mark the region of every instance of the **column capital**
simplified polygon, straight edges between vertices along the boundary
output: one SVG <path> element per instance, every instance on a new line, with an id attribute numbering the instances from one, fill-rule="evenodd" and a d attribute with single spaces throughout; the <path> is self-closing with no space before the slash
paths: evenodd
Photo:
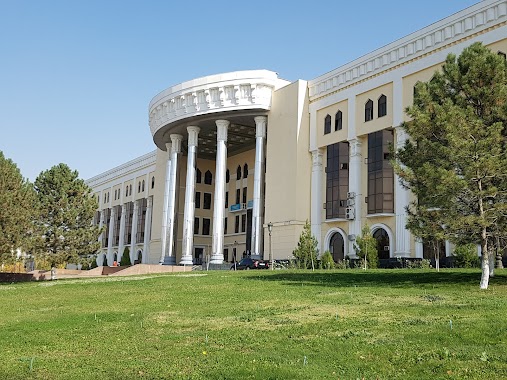
<path id="1" fill-rule="evenodd" d="M 359 156 L 359 158 L 362 154 L 361 153 L 362 142 L 358 139 L 350 139 L 349 141 L 348 139 L 350 150 L 350 156 L 352 157 Z"/>
<path id="2" fill-rule="evenodd" d="M 315 167 L 321 167 L 323 163 L 322 161 L 323 155 L 322 150 L 319 148 L 312 151 L 312 166 Z"/>
<path id="3" fill-rule="evenodd" d="M 188 146 L 193 146 L 197 147 L 198 145 L 198 133 L 200 132 L 200 128 L 196 126 L 189 126 L 188 128 L 187 126 L 188 136 Z"/>
<path id="4" fill-rule="evenodd" d="M 183 136 L 179 134 L 171 134 L 170 137 L 172 144 L 172 148 L 171 153 L 181 153 L 181 145 L 183 138 Z"/>
<path id="5" fill-rule="evenodd" d="M 139 207 L 138 201 L 136 200 L 133 201 L 134 206 L 134 210 L 137 210 Z"/>
<path id="6" fill-rule="evenodd" d="M 114 218 L 113 217 L 116 213 L 116 206 L 115 208 L 114 206 L 110 208 L 111 212 L 110 213 L 110 218 Z"/>
<path id="7" fill-rule="evenodd" d="M 264 138 L 266 137 L 266 133 L 267 117 L 265 116 L 258 116 L 253 118 L 256 124 L 256 137 L 260 137 Z"/>
<path id="8" fill-rule="evenodd" d="M 215 121 L 217 128 L 217 141 L 227 141 L 228 135 L 228 127 L 231 123 L 227 120 L 217 120 Z"/>
<path id="9" fill-rule="evenodd" d="M 127 205 L 128 204 L 124 203 L 121 205 L 122 213 L 122 217 L 126 209 Z"/>

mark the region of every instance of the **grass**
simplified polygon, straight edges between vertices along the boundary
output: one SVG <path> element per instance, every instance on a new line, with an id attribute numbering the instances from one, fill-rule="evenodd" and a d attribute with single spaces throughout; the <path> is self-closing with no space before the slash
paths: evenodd
<path id="1" fill-rule="evenodd" d="M 0 379 L 429 379 L 507 379 L 507 271 L 499 271 L 487 291 L 479 291 L 480 272 L 476 270 L 446 270 L 439 273 L 419 270 L 386 270 L 368 271 L 309 271 L 194 272 L 190 274 L 120 278 L 108 278 L 0 285 L 0 342 L 1 346 Z"/>

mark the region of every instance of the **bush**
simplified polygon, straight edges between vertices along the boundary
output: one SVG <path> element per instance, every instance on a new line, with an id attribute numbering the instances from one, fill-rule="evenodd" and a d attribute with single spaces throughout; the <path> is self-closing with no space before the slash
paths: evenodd
<path id="1" fill-rule="evenodd" d="M 125 247 L 122 257 L 121 256 L 120 266 L 127 266 L 131 265 L 129 254 L 130 251 L 128 247 Z"/>
<path id="2" fill-rule="evenodd" d="M 320 260 L 320 267 L 323 269 L 333 269 L 335 268 L 335 264 L 332 256 L 330 252 L 329 251 L 325 251 Z"/>
<path id="3" fill-rule="evenodd" d="M 468 244 L 464 245 L 457 245 L 453 253 L 454 262 L 454 266 L 458 268 L 476 268 L 480 267 L 480 259 L 477 254 L 477 247 L 473 244 Z"/>
<path id="4" fill-rule="evenodd" d="M 378 255 L 377 240 L 373 237 L 371 233 L 368 225 L 365 225 L 362 230 L 362 235 L 356 238 L 354 245 L 357 254 L 361 259 L 361 266 L 365 269 L 365 256 L 368 268 L 378 268 Z"/>

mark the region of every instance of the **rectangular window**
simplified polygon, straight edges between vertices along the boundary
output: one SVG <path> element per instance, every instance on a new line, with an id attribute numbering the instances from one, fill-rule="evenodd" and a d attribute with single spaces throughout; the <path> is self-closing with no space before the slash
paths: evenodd
<path id="1" fill-rule="evenodd" d="M 203 224 L 202 235 L 210 235 L 210 219 L 207 218 L 203 218 Z"/>
<path id="2" fill-rule="evenodd" d="M 245 187 L 244 186 L 243 191 L 242 203 L 246 204 L 247 202 L 247 187 Z"/>
<path id="3" fill-rule="evenodd" d="M 203 206 L 204 209 L 211 209 L 211 193 L 204 193 L 204 197 Z"/>
<path id="4" fill-rule="evenodd" d="M 200 207 L 201 201 L 200 203 L 201 197 L 201 192 L 196 192 L 195 195 L 195 208 L 200 208 Z"/>
<path id="5" fill-rule="evenodd" d="M 195 217 L 194 220 L 194 234 L 198 235 L 199 233 L 199 229 L 200 225 L 199 227 L 200 222 L 198 217 Z"/>
<path id="6" fill-rule="evenodd" d="M 241 191 L 242 190 L 238 189 L 236 191 L 236 202 L 234 203 L 239 204 L 240 202 L 240 195 Z"/>
<path id="7" fill-rule="evenodd" d="M 349 145 L 346 141 L 341 143 L 331 144 L 327 148 L 326 191 L 326 219 L 345 218 L 346 216 L 347 200 L 347 194 L 349 186 Z"/>
<path id="8" fill-rule="evenodd" d="M 228 203 L 229 193 L 230 192 L 226 191 L 225 196 L 225 208 L 228 208 Z"/>
<path id="9" fill-rule="evenodd" d="M 368 214 L 385 213 L 394 213 L 394 171 L 389 160 L 389 147 L 393 142 L 393 131 L 384 130 L 368 134 L 368 183 Z"/>
<path id="10" fill-rule="evenodd" d="M 224 262 L 229 262 L 228 253 L 228 249 L 224 249 L 223 254 L 223 258 Z"/>
<path id="11" fill-rule="evenodd" d="M 224 219 L 224 235 L 228 234 L 227 233 L 227 225 L 228 219 L 226 216 Z"/>
<path id="12" fill-rule="evenodd" d="M 235 233 L 239 233 L 239 221 L 240 223 L 239 215 L 236 215 L 235 218 Z"/>
<path id="13" fill-rule="evenodd" d="M 246 223 L 247 217 L 246 219 L 246 214 L 245 214 L 241 216 L 241 232 L 245 232 L 246 230 Z"/>

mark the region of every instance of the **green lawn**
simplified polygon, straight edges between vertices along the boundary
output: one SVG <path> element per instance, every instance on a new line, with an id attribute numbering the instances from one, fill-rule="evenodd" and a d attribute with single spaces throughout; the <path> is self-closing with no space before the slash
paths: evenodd
<path id="1" fill-rule="evenodd" d="M 189 274 L 120 278 L 108 278 L 0 285 L 0 379 L 327 379 L 507 379 L 507 271 L 500 271 L 490 284 L 490 290 L 479 291 L 479 270 L 444 270 L 439 273 L 420 270 L 384 270 L 370 271 L 350 270 L 346 271 L 297 271 L 193 272 Z"/>

